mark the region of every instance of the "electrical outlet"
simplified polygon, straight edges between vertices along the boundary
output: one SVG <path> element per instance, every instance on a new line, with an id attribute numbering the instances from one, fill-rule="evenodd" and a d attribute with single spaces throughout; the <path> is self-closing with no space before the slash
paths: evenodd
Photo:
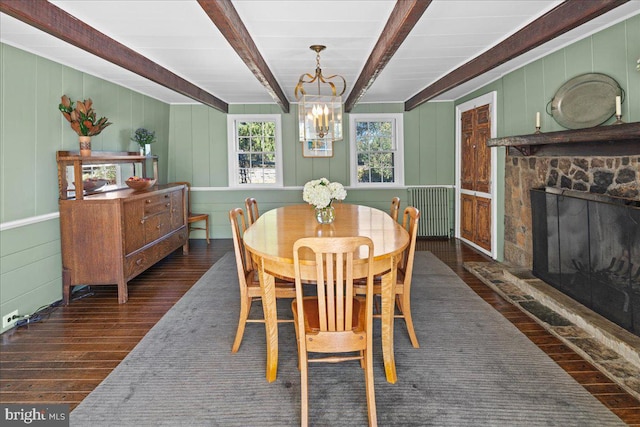
<path id="1" fill-rule="evenodd" d="M 3 329 L 11 326 L 19 319 L 18 310 L 16 310 L 2 317 L 2 327 Z"/>

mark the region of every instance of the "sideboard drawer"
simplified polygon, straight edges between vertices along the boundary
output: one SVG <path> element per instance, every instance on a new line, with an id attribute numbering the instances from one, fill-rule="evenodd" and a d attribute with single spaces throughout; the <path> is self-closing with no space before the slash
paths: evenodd
<path id="1" fill-rule="evenodd" d="M 145 216 L 148 216 L 167 211 L 169 211 L 171 207 L 171 193 L 166 193 L 164 194 L 158 195 L 145 199 L 144 204 L 144 212 Z"/>
<path id="2" fill-rule="evenodd" d="M 131 278 L 136 276 L 144 271 L 148 268 L 154 264 L 152 263 L 148 257 L 148 252 L 154 248 L 149 248 L 149 249 L 132 254 L 128 255 L 125 259 L 124 268 L 124 274 L 126 278 Z"/>
<path id="3" fill-rule="evenodd" d="M 185 244 L 187 240 L 187 230 L 185 226 L 158 242 L 154 245 L 138 252 L 126 256 L 124 264 L 124 275 L 129 279 L 134 277 L 141 273 L 169 254 L 174 249 Z"/>

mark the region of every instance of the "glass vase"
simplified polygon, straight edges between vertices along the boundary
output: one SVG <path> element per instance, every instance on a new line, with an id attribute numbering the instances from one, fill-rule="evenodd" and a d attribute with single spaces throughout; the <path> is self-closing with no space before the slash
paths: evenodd
<path id="1" fill-rule="evenodd" d="M 332 206 L 328 206 L 324 208 L 315 208 L 316 220 L 321 224 L 330 224 L 334 222 L 335 216 L 335 211 Z"/>

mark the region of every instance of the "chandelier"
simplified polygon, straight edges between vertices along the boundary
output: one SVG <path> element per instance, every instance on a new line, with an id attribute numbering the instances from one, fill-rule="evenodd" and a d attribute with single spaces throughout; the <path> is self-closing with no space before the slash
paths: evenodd
<path id="1" fill-rule="evenodd" d="M 307 73 L 301 75 L 295 89 L 294 95 L 299 102 L 299 116 L 300 142 L 314 143 L 318 142 L 322 143 L 342 140 L 342 101 L 341 96 L 346 88 L 346 81 L 341 75 L 334 75 L 324 78 L 320 65 L 320 52 L 327 47 L 321 45 L 313 45 L 309 48 L 316 52 L 316 66 L 315 75 Z M 304 87 L 305 84 L 310 85 L 317 84 L 317 94 L 308 94 Z M 342 86 L 341 92 L 337 93 L 335 81 L 341 82 Z"/>

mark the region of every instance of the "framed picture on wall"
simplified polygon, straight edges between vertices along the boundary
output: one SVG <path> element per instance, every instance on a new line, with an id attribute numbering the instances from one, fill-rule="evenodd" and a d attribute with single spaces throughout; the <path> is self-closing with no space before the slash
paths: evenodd
<path id="1" fill-rule="evenodd" d="M 326 157 L 333 157 L 333 140 L 309 140 L 302 142 L 303 148 L 303 157 L 319 158 Z"/>

